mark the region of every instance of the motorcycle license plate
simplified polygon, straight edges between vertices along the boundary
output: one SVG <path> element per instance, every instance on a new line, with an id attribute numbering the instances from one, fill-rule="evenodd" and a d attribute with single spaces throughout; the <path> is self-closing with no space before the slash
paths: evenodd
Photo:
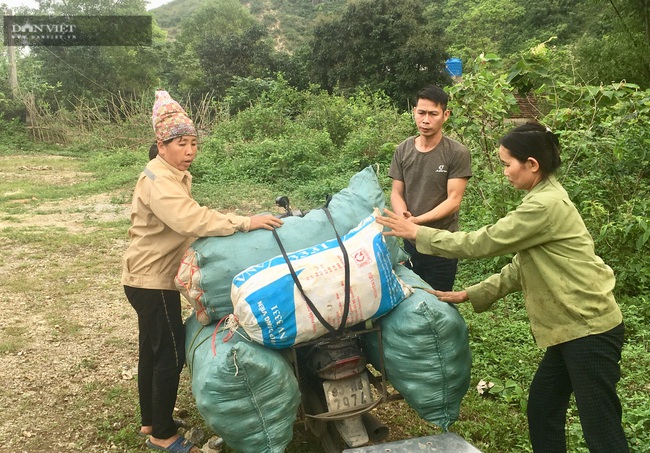
<path id="1" fill-rule="evenodd" d="M 323 385 L 328 406 L 328 410 L 333 412 L 345 410 L 372 403 L 372 397 L 370 389 L 370 384 L 366 373 L 361 374 L 338 380 L 327 380 L 323 381 Z"/>

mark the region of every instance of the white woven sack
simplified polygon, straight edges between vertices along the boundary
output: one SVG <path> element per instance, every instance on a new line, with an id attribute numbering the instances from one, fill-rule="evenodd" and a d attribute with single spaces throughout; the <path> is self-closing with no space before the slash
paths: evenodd
<path id="1" fill-rule="evenodd" d="M 231 295 L 235 317 L 252 339 L 268 347 L 280 349 L 317 338 L 329 332 L 327 327 L 320 322 L 310 308 L 296 285 L 283 256 L 279 256 L 258 265 L 250 267 L 237 275 L 233 280 Z M 352 326 L 368 319 L 376 319 L 389 311 L 412 293 L 412 289 L 398 278 L 392 269 L 390 253 L 381 232 L 383 227 L 374 220 L 379 213 L 376 209 L 374 214 L 368 217 L 342 238 L 349 259 L 350 277 L 350 303 L 346 326 Z M 287 254 L 304 291 L 324 320 L 334 328 L 340 328 L 344 309 L 345 293 L 345 270 L 343 254 L 336 238 L 321 244 Z"/>

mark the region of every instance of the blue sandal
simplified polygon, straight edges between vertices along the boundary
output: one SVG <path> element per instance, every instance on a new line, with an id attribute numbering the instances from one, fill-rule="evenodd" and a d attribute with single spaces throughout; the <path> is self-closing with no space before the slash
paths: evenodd
<path id="1" fill-rule="evenodd" d="M 153 444 L 148 438 L 146 442 L 147 447 L 153 450 L 160 451 L 164 451 L 172 453 L 190 453 L 190 452 L 194 446 L 190 441 L 186 439 L 182 436 L 180 436 L 171 444 L 166 448 Z"/>

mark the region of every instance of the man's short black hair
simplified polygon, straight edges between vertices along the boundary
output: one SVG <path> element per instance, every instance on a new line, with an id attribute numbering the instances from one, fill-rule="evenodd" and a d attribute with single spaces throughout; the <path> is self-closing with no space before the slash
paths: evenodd
<path id="1" fill-rule="evenodd" d="M 446 110 L 449 99 L 449 97 L 445 91 L 437 86 L 432 84 L 425 87 L 418 92 L 416 96 L 414 105 L 417 105 L 418 100 L 422 99 L 426 99 L 431 101 L 441 106 L 443 110 Z"/>

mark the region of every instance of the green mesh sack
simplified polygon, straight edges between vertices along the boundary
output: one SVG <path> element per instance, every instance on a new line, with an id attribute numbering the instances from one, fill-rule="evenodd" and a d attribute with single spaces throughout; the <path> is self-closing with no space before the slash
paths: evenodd
<path id="1" fill-rule="evenodd" d="M 201 324 L 207 325 L 233 313 L 230 290 L 233 278 L 241 271 L 280 255 L 280 249 L 271 231 L 261 229 L 250 232 L 240 232 L 224 237 L 208 237 L 197 239 L 187 250 L 181 262 L 175 281 L 177 287 L 193 307 Z M 385 197 L 374 168 L 368 167 L 353 176 L 350 181 L 348 187 L 333 195 L 328 207 L 339 235 L 343 236 L 372 214 L 375 207 L 382 209 L 386 206 Z M 277 232 L 287 252 L 293 252 L 322 243 L 336 237 L 333 228 L 322 209 L 313 209 L 303 217 L 290 217 L 284 219 L 284 225 Z M 386 241 L 390 251 L 392 265 L 407 258 L 394 237 L 387 237 Z"/>
<path id="2" fill-rule="evenodd" d="M 468 390 L 470 381 L 471 361 L 467 325 L 454 305 L 439 301 L 436 297 L 420 288 L 429 286 L 414 273 L 403 265 L 395 265 L 395 272 L 403 281 L 413 287 L 414 293 L 378 321 L 381 326 L 386 378 L 420 417 L 439 426 L 445 430 L 458 418 L 462 399 Z M 379 369 L 379 355 L 377 334 L 370 333 L 363 338 L 365 350 L 374 368 Z"/>
<path id="3" fill-rule="evenodd" d="M 191 376 L 192 390 L 199 411 L 208 426 L 223 439 L 228 446 L 240 453 L 282 453 L 293 438 L 293 429 L 300 400 L 299 387 L 292 368 L 279 352 L 249 341 L 236 333 L 227 341 L 228 331 L 218 331 L 214 337 L 215 326 L 202 326 L 193 315 L 186 320 L 186 345 L 187 363 Z"/>

